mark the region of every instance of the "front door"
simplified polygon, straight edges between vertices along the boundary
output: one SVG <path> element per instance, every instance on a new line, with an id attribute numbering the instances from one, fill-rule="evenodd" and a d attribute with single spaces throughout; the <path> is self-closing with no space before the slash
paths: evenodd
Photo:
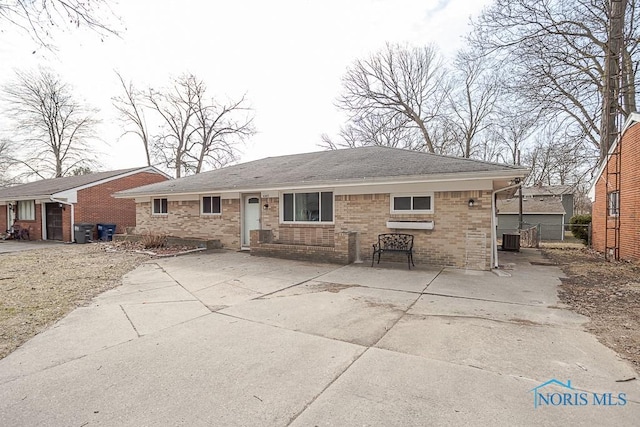
<path id="1" fill-rule="evenodd" d="M 250 245 L 250 231 L 253 230 L 260 229 L 260 199 L 259 195 L 244 195 L 244 201 L 243 218 L 242 247 L 248 248 Z"/>
<path id="2" fill-rule="evenodd" d="M 57 203 L 46 203 L 46 232 L 47 240 L 62 240 L 63 238 L 62 230 L 63 220 L 63 210 L 61 206 Z"/>

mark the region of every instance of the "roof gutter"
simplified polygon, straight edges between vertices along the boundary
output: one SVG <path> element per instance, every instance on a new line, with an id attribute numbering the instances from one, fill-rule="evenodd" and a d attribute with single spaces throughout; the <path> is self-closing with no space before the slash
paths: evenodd
<path id="1" fill-rule="evenodd" d="M 390 179 L 386 177 L 377 178 L 371 177 L 364 177 L 355 179 L 281 183 L 265 186 L 242 187 L 238 186 L 223 188 L 207 188 L 195 190 L 179 191 L 168 189 L 161 191 L 144 191 L 137 192 L 133 189 L 120 191 L 111 195 L 115 198 L 127 198 L 163 196 L 178 194 L 183 195 L 197 195 L 205 193 L 223 193 L 275 191 L 281 191 L 295 189 L 313 189 L 326 187 L 337 188 L 370 185 L 395 185 L 444 182 L 475 181 L 480 179 L 487 180 L 495 180 L 513 178 L 522 178 L 528 174 L 529 169 L 523 168 L 503 171 L 489 171 L 462 173 L 454 173 L 435 175 L 409 175 Z"/>
<path id="2" fill-rule="evenodd" d="M 501 192 L 520 187 L 523 185 L 523 181 L 518 178 L 518 182 L 512 185 L 498 189 L 492 192 L 492 199 L 491 226 L 492 248 L 491 260 L 492 268 L 499 268 L 498 260 L 497 239 L 497 228 L 496 217 L 497 219 L 496 195 Z"/>
<path id="3" fill-rule="evenodd" d="M 75 237 L 74 239 L 75 234 L 73 229 L 75 220 L 75 213 L 74 204 L 69 202 L 57 199 L 56 200 L 53 196 L 49 196 L 50 200 L 57 203 L 70 206 L 71 208 L 71 224 L 70 228 L 71 234 L 71 242 L 75 244 Z M 43 234 L 47 233 L 46 232 L 46 228 L 45 219 L 46 215 L 41 215 L 43 219 Z"/>

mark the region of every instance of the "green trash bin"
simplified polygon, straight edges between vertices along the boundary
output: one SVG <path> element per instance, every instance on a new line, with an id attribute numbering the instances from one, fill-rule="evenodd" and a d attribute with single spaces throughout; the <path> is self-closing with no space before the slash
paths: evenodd
<path id="1" fill-rule="evenodd" d="M 93 241 L 93 224 L 85 223 L 79 223 L 74 225 L 74 239 L 76 243 L 83 244 Z"/>

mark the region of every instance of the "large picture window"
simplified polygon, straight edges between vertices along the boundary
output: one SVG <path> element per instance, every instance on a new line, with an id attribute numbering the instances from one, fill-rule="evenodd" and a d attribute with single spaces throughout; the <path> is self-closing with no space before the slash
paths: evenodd
<path id="1" fill-rule="evenodd" d="M 221 214 L 221 196 L 203 196 L 201 205 L 202 209 L 201 212 L 206 215 L 213 214 Z"/>
<path id="2" fill-rule="evenodd" d="M 22 220 L 35 220 L 35 200 L 27 200 L 23 201 L 17 201 L 17 219 Z"/>
<path id="3" fill-rule="evenodd" d="M 333 222 L 333 192 L 301 192 L 299 193 L 284 193 L 282 196 L 282 222 Z"/>
<path id="4" fill-rule="evenodd" d="M 391 195 L 391 213 L 433 213 L 433 194 L 421 194 L 419 195 Z"/>
<path id="5" fill-rule="evenodd" d="M 153 199 L 153 209 L 152 213 L 156 215 L 167 214 L 168 212 L 168 206 L 167 199 L 165 198 L 157 198 Z"/>
<path id="6" fill-rule="evenodd" d="M 620 203 L 619 192 L 615 191 L 613 192 L 608 193 L 608 215 L 611 216 L 619 216 Z"/>

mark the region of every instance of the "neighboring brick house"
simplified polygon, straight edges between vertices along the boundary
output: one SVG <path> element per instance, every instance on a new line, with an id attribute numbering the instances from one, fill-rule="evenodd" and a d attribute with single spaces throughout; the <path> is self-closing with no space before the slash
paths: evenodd
<path id="1" fill-rule="evenodd" d="M 32 240 L 50 240 L 73 241 L 73 224 L 82 223 L 100 223 L 117 224 L 116 232 L 124 232 L 126 227 L 135 227 L 135 203 L 130 200 L 115 199 L 112 194 L 119 191 L 168 180 L 167 175 L 153 167 L 135 168 L 42 180 L 0 189 L 0 226 L 9 230 L 14 224 L 29 230 L 29 235 Z"/>
<path id="2" fill-rule="evenodd" d="M 608 256 L 628 260 L 640 261 L 640 113 L 632 113 L 628 118 L 619 137 L 610 148 L 606 161 L 601 164 L 595 176 L 595 180 L 589 192 L 589 196 L 593 202 L 592 209 L 592 245 L 595 250 L 603 252 L 609 248 Z M 616 224 L 620 232 L 616 233 Z M 619 253 L 615 255 L 616 247 Z M 605 236 L 609 241 L 605 243 Z M 619 238 L 616 243 L 616 234 Z"/>
<path id="3" fill-rule="evenodd" d="M 250 249 L 251 254 L 343 263 L 350 263 L 357 258 L 370 259 L 372 245 L 380 233 L 405 232 L 415 235 L 415 262 L 488 270 L 496 258 L 494 196 L 499 191 L 514 191 L 514 181 L 520 182 L 527 172 L 525 168 L 384 147 L 364 147 L 267 158 L 118 193 L 116 197 L 135 198 L 137 211 L 136 233 L 161 233 L 173 236 L 220 240 L 224 247 L 235 249 Z"/>

